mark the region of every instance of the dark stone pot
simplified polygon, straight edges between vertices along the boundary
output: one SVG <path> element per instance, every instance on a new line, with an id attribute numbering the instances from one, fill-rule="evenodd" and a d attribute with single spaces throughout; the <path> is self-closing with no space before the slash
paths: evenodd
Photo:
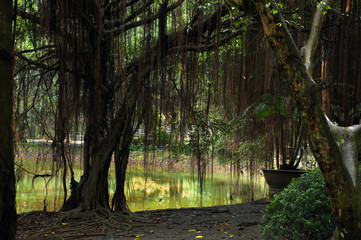
<path id="1" fill-rule="evenodd" d="M 282 191 L 291 181 L 293 178 L 297 178 L 298 177 L 306 171 L 300 170 L 285 170 L 281 169 L 279 170 L 269 169 L 265 169 L 263 168 L 262 170 L 264 174 L 265 179 L 269 187 L 269 197 L 273 199 L 273 195 L 278 193 Z"/>

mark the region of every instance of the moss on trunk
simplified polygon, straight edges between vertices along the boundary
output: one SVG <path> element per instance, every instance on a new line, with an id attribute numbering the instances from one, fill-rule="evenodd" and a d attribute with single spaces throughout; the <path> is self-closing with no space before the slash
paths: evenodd
<path id="1" fill-rule="evenodd" d="M 317 87 L 310 74 L 309 68 L 306 66 L 311 66 L 312 56 L 308 56 L 307 65 L 305 65 L 288 29 L 284 19 L 276 4 L 272 1 L 266 4 L 264 1 L 253 1 L 258 12 L 268 41 L 273 48 L 287 78 L 288 83 L 293 92 L 297 102 L 297 106 L 304 122 L 308 140 L 313 153 L 319 165 L 324 177 L 331 200 L 331 205 L 333 213 L 337 226 L 334 236 L 337 239 L 358 239 L 361 234 L 361 201 L 360 188 L 359 184 L 354 185 L 349 169 L 354 172 L 358 173 L 358 169 L 354 162 L 350 164 L 346 164 L 348 157 L 344 154 L 356 150 L 351 147 L 345 152 L 341 145 L 336 142 L 321 105 L 321 100 Z M 316 34 L 312 38 L 313 44 L 307 45 L 308 53 L 312 55 L 316 49 L 312 47 L 318 42 L 318 35 L 316 30 Z M 312 27 L 320 27 L 323 17 L 317 17 L 315 13 L 314 21 L 320 21 Z M 318 9 L 315 11 L 322 11 L 322 9 Z"/>

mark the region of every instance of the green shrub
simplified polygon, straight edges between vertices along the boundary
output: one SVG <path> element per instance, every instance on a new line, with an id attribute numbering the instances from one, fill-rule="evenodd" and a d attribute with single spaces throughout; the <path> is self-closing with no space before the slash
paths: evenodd
<path id="1" fill-rule="evenodd" d="M 287 188 L 276 196 L 266 209 L 266 213 L 262 220 L 263 227 L 262 232 L 263 236 L 266 240 L 271 239 L 303 239 L 329 239 L 332 235 L 336 226 L 332 218 L 329 197 L 327 193 L 326 188 L 321 172 L 317 169 L 304 174 L 299 178 L 293 180 Z"/>

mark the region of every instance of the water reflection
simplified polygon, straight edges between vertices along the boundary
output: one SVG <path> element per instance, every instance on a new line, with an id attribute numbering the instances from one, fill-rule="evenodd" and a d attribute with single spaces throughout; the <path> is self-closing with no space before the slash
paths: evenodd
<path id="1" fill-rule="evenodd" d="M 131 211 L 137 211 L 170 208 L 195 207 L 201 207 L 232 204 L 246 202 L 266 197 L 267 189 L 263 176 L 257 175 L 251 176 L 245 173 L 237 176 L 232 175 L 225 169 L 214 172 L 213 177 L 207 175 L 204 180 L 203 192 L 201 195 L 197 175 L 190 171 L 180 170 L 174 170 L 167 172 L 159 169 L 148 171 L 138 166 L 131 166 L 128 170 L 127 180 L 125 187 L 128 205 Z M 36 210 L 43 210 L 45 201 L 48 211 L 58 210 L 64 197 L 61 184 L 61 177 L 55 177 L 49 181 L 49 178 L 36 178 L 33 183 L 31 176 L 25 174 L 21 180 L 17 183 L 17 209 L 18 213 Z M 114 169 L 111 169 L 109 183 L 109 187 L 112 195 L 115 189 Z"/>

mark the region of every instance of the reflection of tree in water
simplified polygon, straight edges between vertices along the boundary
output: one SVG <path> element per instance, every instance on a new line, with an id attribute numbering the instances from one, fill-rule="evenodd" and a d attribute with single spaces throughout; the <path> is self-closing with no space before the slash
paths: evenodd
<path id="1" fill-rule="evenodd" d="M 182 205 L 183 185 L 183 181 L 182 179 L 180 180 L 172 178 L 170 178 L 169 181 L 169 208 L 174 208 L 183 206 Z"/>
<path id="2" fill-rule="evenodd" d="M 226 190 L 223 186 L 223 183 L 218 181 L 214 181 L 214 183 L 212 187 L 212 190 L 211 205 L 224 205 L 229 203 L 226 201 L 227 197 L 226 197 L 228 193 L 227 192 L 227 188 Z"/>
<path id="3" fill-rule="evenodd" d="M 250 185 L 248 176 L 245 174 L 233 177 L 231 182 L 228 172 L 222 171 L 223 172 L 215 171 L 212 179 L 210 170 L 205 178 L 204 190 L 201 199 L 198 180 L 196 172 L 192 178 L 191 170 L 174 170 L 171 173 L 158 170 L 147 174 L 147 183 L 145 184 L 144 170 L 133 165 L 129 167 L 125 184 L 125 193 L 128 205 L 131 211 L 140 211 L 150 209 L 175 208 L 184 207 L 193 207 L 206 206 L 237 203 L 249 201 Z M 34 183 L 35 189 L 32 188 L 32 176 L 28 175 L 24 172 L 24 176 L 17 184 L 18 203 L 17 205 L 18 211 L 43 210 L 44 188 L 42 179 L 36 179 Z M 48 210 L 56 210 L 61 207 L 63 195 L 58 194 L 61 184 L 61 178 L 55 177 L 48 187 Z M 255 175 L 254 179 L 254 199 L 264 198 L 265 194 L 263 183 L 259 177 Z M 114 169 L 111 171 L 109 189 L 112 194 L 115 189 Z M 34 190 L 36 192 L 29 197 L 29 193 L 33 193 Z M 52 202 L 55 197 L 56 203 Z M 77 173 L 80 170 L 75 169 Z"/>

